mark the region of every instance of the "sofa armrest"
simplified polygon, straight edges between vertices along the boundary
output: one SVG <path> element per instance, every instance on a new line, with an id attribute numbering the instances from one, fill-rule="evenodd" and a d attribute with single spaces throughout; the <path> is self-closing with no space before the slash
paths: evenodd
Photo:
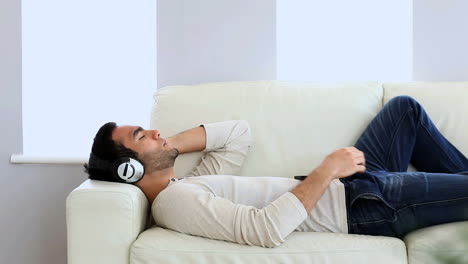
<path id="1" fill-rule="evenodd" d="M 85 264 L 99 263 L 128 264 L 130 248 L 140 233 L 146 229 L 149 212 L 149 203 L 143 192 L 137 187 L 133 185 L 93 180 L 88 179 L 70 193 L 66 200 L 67 241 L 68 259 L 69 264 Z"/>

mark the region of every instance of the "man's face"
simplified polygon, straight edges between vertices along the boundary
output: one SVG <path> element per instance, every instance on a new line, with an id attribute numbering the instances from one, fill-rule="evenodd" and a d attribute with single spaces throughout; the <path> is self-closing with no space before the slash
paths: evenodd
<path id="1" fill-rule="evenodd" d="M 160 130 L 145 130 L 138 126 L 133 126 L 125 125 L 123 126 L 117 126 L 112 133 L 112 139 L 116 142 L 123 144 L 126 147 L 138 153 L 138 158 L 142 161 L 145 168 L 145 172 L 149 173 L 158 170 L 167 169 L 165 168 L 173 167 L 175 160 L 179 154 L 177 150 L 169 144 L 166 144 L 166 140 L 160 137 Z"/>

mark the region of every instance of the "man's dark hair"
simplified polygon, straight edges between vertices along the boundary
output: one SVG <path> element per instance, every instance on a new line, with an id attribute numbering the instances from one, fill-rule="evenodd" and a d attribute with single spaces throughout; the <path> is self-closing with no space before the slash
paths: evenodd
<path id="1" fill-rule="evenodd" d="M 125 147 L 123 144 L 115 142 L 112 138 L 112 132 L 117 126 L 115 122 L 108 122 L 101 127 L 96 134 L 95 138 L 93 143 L 91 152 L 96 156 L 101 159 L 107 161 L 111 163 L 115 161 L 120 157 L 128 157 L 132 158 L 137 159 L 137 152 Z M 116 182 L 113 176 L 111 171 L 100 168 L 89 167 L 89 163 L 93 163 L 90 156 L 90 161 L 84 164 L 84 171 L 89 175 L 89 179 L 107 181 Z"/>

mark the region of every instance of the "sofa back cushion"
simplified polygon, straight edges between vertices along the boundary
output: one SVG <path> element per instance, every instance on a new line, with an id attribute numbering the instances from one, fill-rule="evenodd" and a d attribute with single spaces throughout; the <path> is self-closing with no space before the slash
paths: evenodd
<path id="1" fill-rule="evenodd" d="M 321 163 L 328 154 L 339 148 L 352 146 L 371 120 L 382 107 L 383 88 L 381 84 L 372 82 L 360 83 L 324 84 L 307 82 L 279 81 L 267 81 L 223 82 L 188 85 L 166 86 L 155 92 L 150 125 L 150 129 L 161 129 L 161 137 L 168 137 L 201 124 L 226 120 L 243 119 L 249 122 L 253 138 L 253 142 L 240 174 L 248 176 L 268 176 L 291 177 L 295 175 L 306 175 Z M 174 168 L 177 176 L 182 177 L 192 170 L 201 160 L 202 152 L 182 154 L 177 158 Z"/>
<path id="2" fill-rule="evenodd" d="M 394 97 L 400 95 L 409 95 L 418 101 L 424 108 L 433 122 L 442 134 L 461 152 L 468 158 L 468 82 L 411 82 L 407 83 L 387 83 L 383 85 L 384 89 L 383 103 L 385 104 Z"/>

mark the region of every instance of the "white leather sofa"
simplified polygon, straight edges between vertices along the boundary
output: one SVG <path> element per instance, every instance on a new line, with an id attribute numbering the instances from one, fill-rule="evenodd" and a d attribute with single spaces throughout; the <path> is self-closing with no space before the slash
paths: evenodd
<path id="1" fill-rule="evenodd" d="M 288 177 L 306 174 L 319 165 L 326 155 L 341 147 L 352 146 L 370 121 L 391 98 L 404 94 L 412 96 L 423 105 L 439 129 L 464 155 L 468 157 L 468 82 L 422 82 L 383 84 L 371 82 L 331 84 L 289 81 L 251 81 L 247 82 L 223 82 L 194 85 L 166 86 L 155 92 L 150 124 L 137 124 L 149 129 L 161 129 L 161 136 L 165 138 L 203 123 L 244 118 L 249 122 L 254 140 L 240 174 L 244 176 L 265 176 Z M 438 256 L 443 255 L 455 256 L 465 254 L 464 263 L 468 263 L 468 243 L 456 239 L 458 235 L 468 231 L 468 222 L 459 222 L 430 227 L 412 232 L 402 240 L 390 237 L 334 233 L 294 232 L 288 236 L 286 242 L 275 248 L 264 248 L 188 235 L 157 227 L 152 220 L 147 199 L 137 187 L 125 184 L 87 180 L 69 194 L 66 203 L 68 264 L 181 263 L 375 263 L 383 264 L 415 263 L 443 263 Z M 181 177 L 195 167 L 201 159 L 202 152 L 181 154 L 175 162 L 176 176 Z"/>

